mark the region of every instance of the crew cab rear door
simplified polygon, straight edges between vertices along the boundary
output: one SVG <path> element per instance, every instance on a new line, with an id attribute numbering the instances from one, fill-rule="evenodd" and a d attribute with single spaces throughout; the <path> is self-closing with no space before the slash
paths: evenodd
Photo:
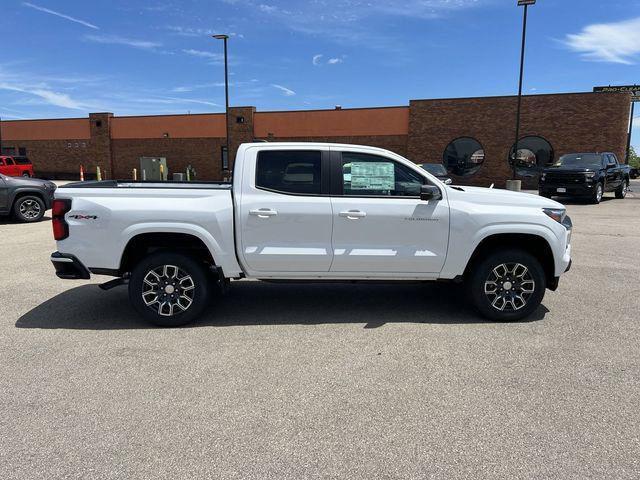
<path id="1" fill-rule="evenodd" d="M 329 147 L 274 146 L 270 148 L 267 143 L 264 147 L 248 149 L 245 153 L 241 191 L 239 197 L 239 251 L 247 271 L 252 276 L 261 277 L 289 275 L 302 276 L 307 273 L 319 273 L 328 272 L 333 258 L 331 243 L 332 213 L 329 192 Z"/>
<path id="2" fill-rule="evenodd" d="M 332 151 L 332 173 L 333 239 L 334 257 L 330 272 L 348 274 L 352 272 L 367 273 L 380 276 L 387 274 L 407 274 L 412 277 L 418 274 L 435 274 L 441 271 L 446 258 L 449 233 L 449 208 L 445 191 L 441 200 L 420 201 L 420 187 L 429 182 L 425 175 L 395 159 L 378 154 L 365 153 L 345 147 L 338 151 Z"/>

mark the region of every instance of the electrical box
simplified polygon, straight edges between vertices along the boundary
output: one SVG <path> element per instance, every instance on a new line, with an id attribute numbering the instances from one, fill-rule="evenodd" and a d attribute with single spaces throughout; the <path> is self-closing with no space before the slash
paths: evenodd
<path id="1" fill-rule="evenodd" d="M 169 175 L 166 158 L 164 157 L 140 157 L 140 179 L 148 181 L 166 181 Z"/>

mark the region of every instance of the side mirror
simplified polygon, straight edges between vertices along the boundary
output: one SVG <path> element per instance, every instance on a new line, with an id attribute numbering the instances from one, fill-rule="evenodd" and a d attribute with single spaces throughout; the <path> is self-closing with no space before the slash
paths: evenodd
<path id="1" fill-rule="evenodd" d="M 420 200 L 424 201 L 435 200 L 440 200 L 442 197 L 442 195 L 439 188 L 435 186 L 429 185 L 422 185 L 420 192 Z"/>

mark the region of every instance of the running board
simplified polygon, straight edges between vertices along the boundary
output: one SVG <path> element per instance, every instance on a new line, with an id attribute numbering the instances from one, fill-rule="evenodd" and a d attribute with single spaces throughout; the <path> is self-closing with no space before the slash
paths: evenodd
<path id="1" fill-rule="evenodd" d="M 117 278 L 112 280 L 105 283 L 99 285 L 99 288 L 105 291 L 112 289 L 118 286 L 127 284 L 128 283 L 128 279 L 122 278 Z"/>

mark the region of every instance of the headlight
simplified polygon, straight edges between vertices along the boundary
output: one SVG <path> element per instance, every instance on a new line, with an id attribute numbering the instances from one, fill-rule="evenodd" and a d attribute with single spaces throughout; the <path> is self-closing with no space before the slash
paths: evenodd
<path id="1" fill-rule="evenodd" d="M 540 180 L 544 182 L 546 179 L 546 175 L 547 174 L 543 173 L 540 178 Z"/>
<path id="2" fill-rule="evenodd" d="M 545 214 L 557 222 L 562 224 L 565 218 L 566 214 L 566 210 L 564 209 L 560 209 L 544 208 L 543 211 Z"/>
<path id="3" fill-rule="evenodd" d="M 594 172 L 586 172 L 585 175 L 585 177 L 590 179 L 595 177 L 596 173 Z"/>

